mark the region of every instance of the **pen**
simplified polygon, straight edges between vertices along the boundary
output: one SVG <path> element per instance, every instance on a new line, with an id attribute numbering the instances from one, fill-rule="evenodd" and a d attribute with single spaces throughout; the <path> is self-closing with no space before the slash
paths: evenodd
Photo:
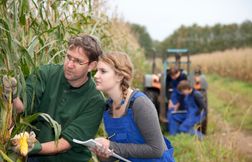
<path id="1" fill-rule="evenodd" d="M 109 140 L 111 138 L 117 134 L 113 133 L 112 135 L 106 138 L 107 139 Z"/>

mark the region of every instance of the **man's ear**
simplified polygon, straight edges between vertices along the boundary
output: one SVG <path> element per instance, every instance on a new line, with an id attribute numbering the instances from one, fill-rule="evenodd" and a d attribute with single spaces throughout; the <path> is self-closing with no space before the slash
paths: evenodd
<path id="1" fill-rule="evenodd" d="M 97 61 L 93 61 L 89 64 L 88 68 L 88 72 L 92 72 L 91 71 L 96 69 L 97 63 Z"/>

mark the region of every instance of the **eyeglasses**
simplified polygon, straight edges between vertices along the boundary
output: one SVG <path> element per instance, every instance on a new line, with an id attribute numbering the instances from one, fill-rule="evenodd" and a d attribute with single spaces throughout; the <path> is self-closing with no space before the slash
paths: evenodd
<path id="1" fill-rule="evenodd" d="M 79 65 L 84 65 L 89 63 L 89 61 L 85 62 L 84 62 L 81 60 L 77 58 L 75 58 L 71 56 L 68 54 L 65 56 L 65 61 L 70 62 L 71 61 L 74 63 L 72 64 Z"/>

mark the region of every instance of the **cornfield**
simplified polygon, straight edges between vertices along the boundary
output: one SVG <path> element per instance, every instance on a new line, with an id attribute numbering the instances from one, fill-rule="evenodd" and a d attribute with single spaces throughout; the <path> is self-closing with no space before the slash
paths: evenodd
<path id="1" fill-rule="evenodd" d="M 78 35 L 83 33 L 92 35 L 98 38 L 101 42 L 102 46 L 106 51 L 111 50 L 120 50 L 128 53 L 136 66 L 135 75 L 138 78 L 142 78 L 146 65 L 143 60 L 144 55 L 134 36 L 130 32 L 129 26 L 121 20 L 116 18 L 109 19 L 103 9 L 105 3 L 102 1 L 80 0 L 68 0 L 64 1 L 56 0 L 53 1 L 49 0 L 22 0 L 18 1 L 14 0 L 6 0 L 0 2 L 0 79 L 5 75 L 9 77 L 14 77 L 20 82 L 18 91 L 24 102 L 24 106 L 26 106 L 25 81 L 28 75 L 37 70 L 40 65 L 53 63 L 62 64 L 64 57 L 67 41 L 70 36 Z M 7 101 L 0 95 L 0 161 L 16 161 L 21 157 L 13 157 L 11 152 L 8 151 L 10 144 L 10 139 L 17 134 L 29 130 L 33 126 L 29 124 L 39 116 L 41 116 L 51 124 L 55 131 L 55 140 L 59 138 L 61 127 L 51 117 L 46 114 L 35 114 L 29 117 L 25 111 L 24 116 L 19 116 L 12 107 L 11 100 Z M 9 131 L 9 120 L 14 121 L 15 128 L 13 131 Z M 0 94 L 3 90 L 1 80 L 0 82 Z M 139 82 L 134 82 L 135 85 L 139 85 Z M 25 157 L 20 159 L 25 161 Z M 22 86 L 22 92 L 20 88 Z"/>
<path id="2" fill-rule="evenodd" d="M 197 65 L 201 65 L 203 69 L 204 72 L 209 73 L 214 73 L 224 77 L 228 77 L 237 79 L 249 82 L 252 82 L 252 72 L 251 74 L 252 68 L 252 63 L 251 65 L 252 59 L 252 49 L 250 48 L 245 48 L 243 49 L 237 49 L 227 50 L 223 52 L 218 52 L 203 54 L 196 55 L 191 57 L 191 60 L 194 67 Z"/>

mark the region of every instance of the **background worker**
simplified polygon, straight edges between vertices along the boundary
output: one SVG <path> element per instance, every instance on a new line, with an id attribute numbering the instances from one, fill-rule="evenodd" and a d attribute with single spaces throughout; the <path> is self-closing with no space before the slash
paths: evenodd
<path id="1" fill-rule="evenodd" d="M 168 105 L 167 118 L 168 119 L 167 130 L 169 130 L 169 122 L 171 113 L 180 110 L 184 110 L 184 97 L 177 89 L 178 84 L 183 80 L 187 80 L 187 77 L 185 73 L 177 67 L 175 67 L 177 66 L 173 67 L 168 71 L 166 79 L 166 97 L 168 101 Z"/>
<path id="2" fill-rule="evenodd" d="M 181 81 L 178 86 L 178 90 L 185 96 L 185 106 L 188 112 L 184 113 L 172 114 L 169 123 L 170 121 L 170 135 L 174 135 L 178 133 L 188 133 L 197 135 L 200 139 L 202 137 L 202 133 L 196 129 L 193 129 L 195 125 L 200 123 L 205 117 L 207 112 L 206 111 L 206 107 L 203 96 L 202 95 L 199 91 L 193 89 L 188 81 Z"/>
<path id="3" fill-rule="evenodd" d="M 200 65 L 198 65 L 194 70 L 194 75 L 192 80 L 192 84 L 195 90 L 200 91 L 203 96 L 206 106 L 206 111 L 207 113 L 208 111 L 208 101 L 207 94 L 208 84 L 205 76 L 202 72 L 202 69 Z M 208 118 L 207 116 L 208 112 L 206 115 L 206 117 L 202 122 L 200 127 L 199 128 L 200 132 L 201 130 L 203 134 L 206 134 L 207 132 L 207 118 Z"/>

